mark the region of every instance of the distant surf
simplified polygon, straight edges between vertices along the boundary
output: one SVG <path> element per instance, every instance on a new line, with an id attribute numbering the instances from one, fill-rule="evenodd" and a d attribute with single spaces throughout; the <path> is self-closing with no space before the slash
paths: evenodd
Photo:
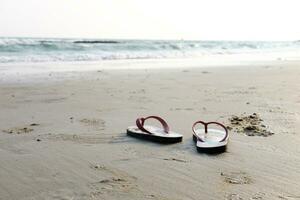
<path id="1" fill-rule="evenodd" d="M 120 43 L 119 41 L 107 40 L 80 40 L 78 41 L 74 41 L 74 43 L 78 43 L 81 44 L 79 43 L 86 44 L 113 44 Z"/>
<path id="2" fill-rule="evenodd" d="M 300 51 L 300 41 L 277 42 L 255 41 L 196 41 L 174 40 L 110 40 L 88 39 L 62 39 L 40 38 L 0 38 L 0 63 L 10 63 L 63 62 L 90 61 L 112 60 L 125 59 L 148 59 L 171 58 L 189 58 L 200 57 L 206 55 L 233 54 L 249 54 L 254 53 Z"/>

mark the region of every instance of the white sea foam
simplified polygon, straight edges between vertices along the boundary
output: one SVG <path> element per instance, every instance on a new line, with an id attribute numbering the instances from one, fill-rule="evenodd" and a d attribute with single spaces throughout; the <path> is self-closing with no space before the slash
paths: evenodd
<path id="1" fill-rule="evenodd" d="M 0 63 L 29 63 L 52 62 L 65 62 L 88 61 L 116 60 L 125 59 L 147 59 L 170 58 L 198 58 L 209 55 L 252 54 L 256 54 L 276 52 L 290 52 L 292 53 L 300 51 L 300 41 L 284 42 L 266 42 L 228 41 L 186 41 L 180 40 L 174 41 L 152 40 L 100 40 L 96 39 L 92 40 L 82 39 L 60 39 L 38 38 L 0 38 Z"/>

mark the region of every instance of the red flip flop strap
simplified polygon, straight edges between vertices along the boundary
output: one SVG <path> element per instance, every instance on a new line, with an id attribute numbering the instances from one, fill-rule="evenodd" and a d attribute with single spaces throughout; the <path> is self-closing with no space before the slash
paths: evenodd
<path id="1" fill-rule="evenodd" d="M 225 130 L 225 134 L 224 138 L 219 141 L 220 142 L 221 142 L 225 141 L 228 136 L 228 131 L 226 127 L 222 124 L 218 122 L 210 122 L 206 123 L 202 121 L 198 121 L 194 123 L 192 127 L 193 132 L 195 136 L 196 136 L 199 141 L 204 142 L 196 133 L 195 128 L 196 125 L 200 123 L 204 125 L 205 131 L 206 134 L 208 131 L 208 125 L 211 124 L 216 124 L 220 126 Z"/>
<path id="2" fill-rule="evenodd" d="M 144 132 L 151 134 L 152 134 L 152 133 L 145 129 L 144 126 L 144 122 L 148 119 L 153 118 L 151 119 L 155 119 L 157 120 L 162 124 L 164 132 L 167 133 L 169 133 L 169 129 L 170 130 L 168 125 L 165 120 L 164 120 L 161 118 L 157 116 L 149 116 L 145 118 L 139 118 L 136 120 L 136 124 L 138 128 Z"/>
<path id="3" fill-rule="evenodd" d="M 199 141 L 204 142 L 196 133 L 195 126 L 200 123 L 204 125 L 205 129 L 205 133 L 207 133 L 207 124 L 205 122 L 201 121 L 197 121 L 193 124 L 192 128 L 193 134 Z"/>

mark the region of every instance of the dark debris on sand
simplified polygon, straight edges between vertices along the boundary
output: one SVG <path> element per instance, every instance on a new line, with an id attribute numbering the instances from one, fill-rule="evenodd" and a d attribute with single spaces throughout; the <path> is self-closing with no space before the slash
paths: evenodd
<path id="1" fill-rule="evenodd" d="M 274 133 L 268 130 L 266 125 L 265 125 L 262 123 L 263 121 L 259 116 L 258 114 L 254 113 L 250 115 L 235 116 L 235 115 L 230 118 L 229 117 L 230 125 L 226 127 L 230 130 L 234 129 L 233 130 L 239 133 L 243 133 L 247 135 L 248 136 L 263 136 L 265 137 L 273 135 Z"/>
<path id="2" fill-rule="evenodd" d="M 20 134 L 32 132 L 34 129 L 26 127 L 21 127 L 23 128 L 11 128 L 13 129 L 2 130 L 2 132 L 10 134 Z"/>

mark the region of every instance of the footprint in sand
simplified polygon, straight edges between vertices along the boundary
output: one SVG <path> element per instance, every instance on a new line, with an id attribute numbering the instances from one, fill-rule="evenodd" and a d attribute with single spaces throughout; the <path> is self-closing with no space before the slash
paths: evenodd
<path id="1" fill-rule="evenodd" d="M 105 128 L 105 121 L 101 119 L 96 119 L 94 118 L 92 119 L 85 118 L 78 121 L 87 126 L 93 127 L 100 130 L 104 130 Z"/>
<path id="2" fill-rule="evenodd" d="M 221 172 L 221 176 L 224 178 L 224 182 L 231 184 L 250 184 L 252 181 L 250 177 L 244 172 L 231 172 L 227 173 Z"/>
<path id="3" fill-rule="evenodd" d="M 249 199 L 253 200 L 257 200 L 264 199 L 265 193 L 259 192 L 255 194 Z"/>
<path id="4" fill-rule="evenodd" d="M 229 194 L 227 195 L 226 195 L 225 199 L 228 200 L 242 200 L 244 199 L 237 194 Z"/>
<path id="5" fill-rule="evenodd" d="M 136 182 L 137 178 L 133 176 L 132 176 L 125 172 L 120 170 L 103 165 L 97 164 L 90 165 L 90 169 L 96 170 L 103 173 L 108 177 L 93 183 L 90 183 L 88 186 L 92 189 L 91 196 L 95 197 L 99 197 L 103 195 L 111 195 L 122 194 L 126 194 L 132 191 L 132 194 L 139 195 L 137 194 L 141 195 L 141 193 L 138 189 Z"/>
<path id="6" fill-rule="evenodd" d="M 131 175 L 124 171 L 118 169 L 103 165 L 99 164 L 91 164 L 90 168 L 104 174 L 103 175 L 108 177 L 93 183 L 88 184 L 88 187 L 92 190 L 90 193 L 90 197 L 93 199 L 143 199 L 147 200 L 160 199 L 168 200 L 170 199 L 157 194 L 149 193 L 145 193 L 138 188 L 137 178 Z"/>

